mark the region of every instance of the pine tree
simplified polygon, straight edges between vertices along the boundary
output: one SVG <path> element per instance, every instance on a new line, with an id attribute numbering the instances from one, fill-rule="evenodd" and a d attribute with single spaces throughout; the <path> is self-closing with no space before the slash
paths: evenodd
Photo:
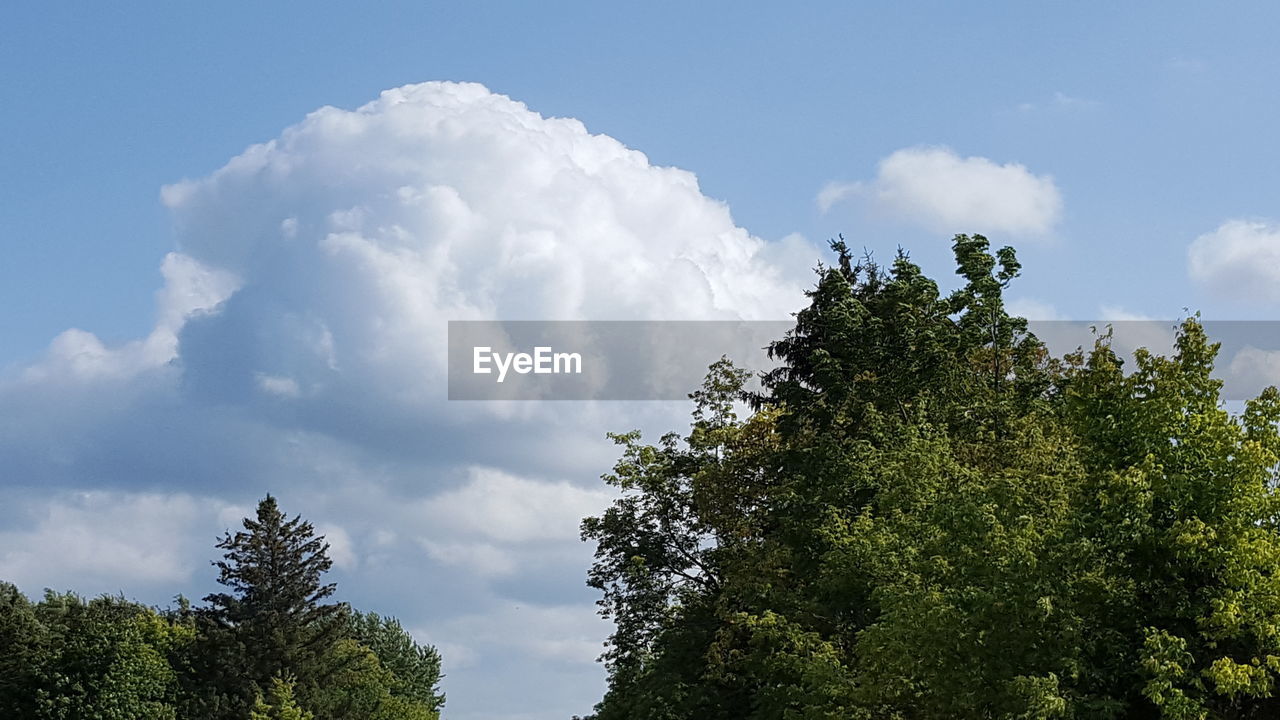
<path id="1" fill-rule="evenodd" d="M 19 589 L 11 583 L 0 582 L 0 717 L 25 717 L 34 714 L 34 688 L 36 684 L 36 671 L 48 646 L 48 630 L 39 620 L 33 605 Z"/>
<path id="2" fill-rule="evenodd" d="M 211 704 L 220 709 L 212 714 L 240 714 L 262 692 L 271 688 L 272 677 L 292 677 L 301 695 L 322 685 L 326 677 L 336 672 L 334 647 L 346 636 L 345 605 L 323 602 L 333 595 L 336 585 L 323 582 L 323 575 L 333 566 L 324 537 L 316 535 L 312 525 L 297 516 L 287 520 L 270 494 L 259 503 L 255 518 L 245 518 L 243 531 L 225 534 L 216 547 L 225 551 L 223 560 L 213 563 L 219 570 L 218 582 L 229 589 L 206 597 L 207 607 L 197 612 L 204 631 L 203 673 L 215 677 L 222 695 Z"/>

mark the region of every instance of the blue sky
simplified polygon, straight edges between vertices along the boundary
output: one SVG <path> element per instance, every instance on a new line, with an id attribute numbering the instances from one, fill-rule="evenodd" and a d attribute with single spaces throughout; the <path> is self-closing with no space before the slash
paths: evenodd
<path id="1" fill-rule="evenodd" d="M 797 231 L 818 239 L 837 231 L 877 248 L 902 242 L 930 260 L 937 237 L 871 226 L 849 213 L 818 215 L 812 196 L 829 179 L 866 177 L 891 150 L 922 143 L 949 145 L 962 154 L 1019 162 L 1056 178 L 1068 200 L 1061 245 L 1045 250 L 1026 246 L 1029 286 L 1079 315 L 1095 309 L 1076 305 L 1102 289 L 1111 300 L 1158 313 L 1210 305 L 1178 283 L 1185 243 L 1229 216 L 1273 214 L 1276 99 L 1267 80 L 1280 70 L 1272 36 L 1276 12 L 1269 4 L 1132 4 L 1086 9 L 1068 2 L 1056 5 L 905 3 L 886 9 L 837 3 L 798 10 L 760 8 L 746 13 L 727 3 L 645 4 L 618 11 L 596 3 L 560 4 L 554 9 L 519 3 L 443 4 L 408 2 L 359 7 L 347 3 L 235 4 L 131 3 L 127 9 L 94 3 L 12 5 L 0 30 L 0 81 L 8 109 L 0 119 L 0 188 L 8 199 L 0 208 L 9 258 L 0 271 L 4 361 L 30 357 L 66 325 L 88 326 L 109 337 L 128 338 L 148 325 L 156 259 L 172 245 L 165 213 L 156 198 L 159 185 L 204 173 L 321 105 L 356 106 L 387 87 L 433 79 L 473 80 L 520 100 L 544 115 L 573 116 L 664 163 L 694 170 L 708 195 L 727 201 L 740 224 L 766 239 Z M 1135 289 L 1127 280 L 1135 266 L 1167 278 Z M 1079 103 L 1054 104 L 1058 93 Z"/>
<path id="2" fill-rule="evenodd" d="M 268 488 L 340 537 L 349 598 L 397 614 L 456 659 L 446 689 L 455 718 L 560 717 L 589 709 L 601 677 L 588 659 L 601 628 L 581 629 L 592 597 L 581 585 L 589 551 L 574 545 L 573 517 L 557 518 L 557 508 L 596 508 L 608 499 L 594 481 L 612 458 L 603 430 L 678 424 L 680 407 L 608 405 L 567 420 L 547 410 L 495 416 L 440 403 L 428 357 L 443 319 L 541 313 L 553 318 L 785 317 L 822 242 L 838 233 L 885 256 L 901 245 L 934 274 L 948 278 L 950 234 L 977 231 L 1018 247 L 1026 269 L 1011 297 L 1042 318 L 1175 317 L 1189 309 L 1217 319 L 1274 319 L 1280 297 L 1280 230 L 1276 10 L 1272 4 L 830 4 L 747 9 L 740 3 L 555 4 L 147 3 L 10 4 L 0 15 L 0 244 L 0 493 L 0 569 L 24 584 L 118 591 L 163 603 L 170 591 L 207 592 L 209 539 Z M 624 277 L 597 283 L 601 262 L 656 269 L 628 295 Z M 477 133 L 466 141 L 414 133 L 439 116 Z M 407 91 L 353 114 L 386 90 L 427 80 L 481 83 Z M 232 158 L 276 137 L 276 149 L 218 174 Z M 693 255 L 697 284 L 660 263 Z M 505 514 L 511 531 L 495 532 L 476 509 Z M 168 553 L 146 549 L 163 533 L 183 534 Z M 162 513 L 152 535 L 119 530 Z M 433 252 L 471 275 L 439 274 Z M 576 118 L 597 141 L 549 118 Z M 268 171 L 300 173 L 277 183 Z M 548 288 L 574 288 L 571 302 Z"/>

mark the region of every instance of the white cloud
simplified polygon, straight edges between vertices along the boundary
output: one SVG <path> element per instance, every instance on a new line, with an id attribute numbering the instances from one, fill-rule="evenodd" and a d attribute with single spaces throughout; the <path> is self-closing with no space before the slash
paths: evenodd
<path id="1" fill-rule="evenodd" d="M 498 577 L 564 560 L 586 563 L 584 546 L 578 539 L 579 526 L 584 517 L 601 513 L 615 496 L 602 487 L 587 489 L 564 481 L 550 482 L 524 478 L 491 468 L 470 468 L 466 484 L 425 499 L 416 513 L 421 528 L 420 545 L 432 559 L 445 565 L 468 568 L 479 575 Z"/>
<path id="2" fill-rule="evenodd" d="M 436 433 L 443 422 L 468 439 L 448 447 L 462 455 L 480 445 L 464 424 L 501 413 L 508 422 L 544 421 L 543 432 L 575 432 L 585 422 L 620 416 L 617 411 L 560 418 L 547 409 L 445 405 L 445 321 L 473 318 L 619 319 L 784 318 L 801 306 L 816 252 L 798 236 L 767 243 L 735 225 L 725 205 L 702 195 L 691 172 L 649 165 L 645 156 L 606 136 L 589 134 L 577 120 L 540 117 L 520 103 L 472 84 L 429 83 L 392 90 L 355 111 L 321 108 L 271 142 L 254 146 L 207 177 L 167 186 L 161 196 L 173 212 L 181 253 L 166 257 L 155 330 L 145 339 L 112 347 L 87 331 L 69 330 L 53 342 L 47 356 L 1 392 L 24 395 L 33 414 L 18 431 L 29 439 L 47 424 L 77 423 L 94 436 L 103 423 L 136 422 L 126 398 L 170 412 L 159 431 L 176 450 L 183 442 L 217 442 L 232 427 L 251 441 L 232 451 L 273 453 L 264 424 L 384 451 L 421 454 L 420 446 L 397 437 Z M 64 386 L 68 380 L 93 384 L 103 419 L 91 423 Z M 65 445 L 67 475 L 91 470 L 78 464 L 86 454 L 47 428 L 51 443 Z M 530 423 L 498 451 L 515 453 L 534 438 Z M 563 463 L 573 458 L 542 442 L 537 452 Z M 132 384 L 109 395 L 102 390 L 106 380 Z M 53 393 L 65 401 L 57 418 L 48 408 Z M 183 410 L 189 404 L 217 407 L 213 414 Z M 103 452 L 128 452 L 120 444 Z M 494 460 L 471 456 L 467 464 Z"/>
<path id="3" fill-rule="evenodd" d="M 1060 91 L 1055 91 L 1047 101 L 1029 101 L 1018 104 L 1017 108 L 1020 112 L 1029 113 L 1041 110 L 1054 110 L 1064 112 L 1090 110 L 1099 107 L 1102 103 L 1091 99 L 1070 95 Z"/>
<path id="4" fill-rule="evenodd" d="M 43 502 L 26 498 L 6 497 L 6 502 L 23 509 L 28 522 L 0 532 L 0 578 L 12 582 L 31 593 L 47 586 L 57 590 L 74 590 L 84 594 L 126 592 L 168 584 L 172 586 L 189 581 L 194 568 L 207 566 L 208 549 L 220 528 L 218 517 L 227 506 L 222 501 L 183 494 L 90 491 L 60 494 Z"/>
<path id="5" fill-rule="evenodd" d="M 98 579 L 128 593 L 208 590 L 213 537 L 267 490 L 329 534 L 342 595 L 363 608 L 399 614 L 412 627 L 456 629 L 448 643 L 478 648 L 474 667 L 453 669 L 447 682 L 452 717 L 481 717 L 519 706 L 582 711 L 598 698 L 600 672 L 583 662 L 608 632 L 593 616 L 583 578 L 592 550 L 577 540 L 578 520 L 608 502 L 596 479 L 617 454 L 604 431 L 675 426 L 684 404 L 529 406 L 504 409 L 444 401 L 445 339 L 448 319 L 781 319 L 801 306 L 816 252 L 797 236 L 766 243 L 735 224 L 726 205 L 702 195 L 691 172 L 651 165 L 645 156 L 570 119 L 545 118 L 476 84 L 430 83 L 391 90 L 355 111 L 323 107 L 269 142 L 250 148 L 213 173 L 164 188 L 181 250 L 165 259 L 154 330 L 145 338 L 115 345 L 75 329 L 57 338 L 42 361 L 0 382 L 0 467 L 48 488 L 27 501 L 38 520 L 0 531 L 0 574 L 34 587 L 50 582 L 92 592 Z M 473 616 L 503 598 L 516 598 L 523 608 L 577 607 L 572 616 L 552 610 L 499 616 L 497 633 Z M 546 658 L 574 659 L 572 676 L 547 671 Z M 73 503 L 67 494 L 89 486 L 105 494 Z M 180 500 L 142 502 L 158 486 Z M 503 645 L 520 651 L 497 666 Z"/>
<path id="6" fill-rule="evenodd" d="M 827 183 L 819 192 L 816 198 L 817 205 L 824 214 L 833 206 L 847 199 L 856 196 L 864 186 L 860 183 L 854 182 L 850 183 L 833 181 Z"/>
<path id="7" fill-rule="evenodd" d="M 315 526 L 316 532 L 324 537 L 329 546 L 328 554 L 336 568 L 352 570 L 358 565 L 358 558 L 353 540 L 344 528 L 332 523 L 321 523 Z"/>
<path id="8" fill-rule="evenodd" d="M 1215 335 L 1214 339 L 1222 343 L 1216 373 L 1224 382 L 1223 397 L 1229 401 L 1237 401 L 1256 397 L 1265 387 L 1280 386 L 1280 350 L 1276 350 L 1270 321 L 1262 321 L 1257 325 L 1228 323 L 1221 334 Z M 1260 348 L 1253 344 L 1255 341 L 1265 346 Z M 1210 322 L 1208 330 L 1213 331 L 1214 327 Z M 1259 333 L 1256 337 L 1251 337 L 1254 331 Z"/>
<path id="9" fill-rule="evenodd" d="M 206 266 L 182 253 L 170 253 L 162 260 L 161 271 L 165 284 L 157 294 L 157 319 L 153 330 L 146 338 L 125 343 L 117 347 L 108 347 L 92 333 L 78 329 L 65 330 L 52 341 L 43 361 L 25 369 L 24 376 L 29 381 L 81 381 L 129 379 L 144 371 L 160 368 L 176 357 L 179 332 L 188 319 L 201 314 L 212 312 L 237 289 L 239 281 L 233 274 Z"/>
<path id="10" fill-rule="evenodd" d="M 583 488 L 567 482 L 547 482 L 523 478 L 491 468 L 471 468 L 465 484 L 425 499 L 413 516 L 421 529 L 419 542 L 431 559 L 487 577 L 499 577 L 565 560 L 585 563 L 585 548 L 577 535 L 583 517 L 602 513 L 614 496 L 603 488 Z"/>
<path id="11" fill-rule="evenodd" d="M 1280 385 L 1280 351 L 1264 350 L 1249 345 L 1240 349 L 1231 360 L 1228 366 L 1230 380 L 1250 388 L 1261 388 L 1273 385 Z"/>
<path id="12" fill-rule="evenodd" d="M 1054 106 L 1064 108 L 1087 108 L 1096 107 L 1099 103 L 1095 100 L 1069 95 L 1060 91 L 1058 91 L 1053 94 L 1052 102 Z"/>
<path id="13" fill-rule="evenodd" d="M 582 518 L 603 511 L 612 500 L 613 494 L 603 489 L 587 489 L 564 482 L 545 482 L 521 478 L 492 468 L 473 468 L 467 483 L 460 488 L 439 494 L 426 501 L 423 520 L 428 527 L 481 536 L 500 542 L 513 543 L 560 539 L 576 536 Z"/>
<path id="14" fill-rule="evenodd" d="M 1280 227 L 1270 222 L 1234 219 L 1225 222 L 1212 232 L 1201 235 L 1192 242 L 1188 251 L 1188 267 L 1191 278 L 1197 284 L 1215 294 L 1228 297 L 1256 300 L 1280 301 Z"/>
<path id="15" fill-rule="evenodd" d="M 1139 312 L 1129 310 L 1121 306 L 1108 304 L 1103 304 L 1099 305 L 1099 319 L 1107 321 L 1130 322 L 1150 322 L 1168 324 L 1165 319 L 1158 318 Z"/>
<path id="16" fill-rule="evenodd" d="M 701 194 L 695 176 L 681 169 L 650 166 L 646 157 L 606 136 L 590 134 L 577 120 L 540 117 L 519 103 L 471 84 L 431 83 L 394 89 L 354 112 L 323 107 L 273 141 L 253 147 L 210 176 L 165 187 L 162 197 L 174 215 L 185 254 L 204 265 L 231 274 L 244 284 L 217 315 L 184 334 L 185 383 L 223 394 L 235 382 L 283 397 L 359 393 L 367 400 L 418 412 L 444 395 L 444 322 L 454 319 L 774 319 L 799 308 L 814 256 L 811 245 L 790 239 L 768 244 L 735 225 L 726 206 Z"/>
<path id="17" fill-rule="evenodd" d="M 1024 298 L 1009 299 L 1006 303 L 1006 310 L 1009 315 L 1023 318 L 1034 321 L 1056 321 L 1065 319 L 1059 311 L 1051 304 L 1032 298 Z"/>
<path id="18" fill-rule="evenodd" d="M 1061 194 L 1050 176 L 1033 174 L 1023 165 L 1014 163 L 1000 164 L 983 157 L 962 157 L 946 147 L 914 147 L 896 151 L 880 162 L 877 177 L 869 183 L 830 183 L 818 194 L 817 203 L 824 211 L 843 199 L 858 198 L 894 218 L 941 232 L 1005 233 L 1026 236 L 1046 236 L 1060 219 L 1063 204 Z"/>
<path id="19" fill-rule="evenodd" d="M 266 393 L 287 398 L 296 398 L 300 396 L 301 390 L 296 380 L 292 378 L 281 376 L 269 375 L 262 373 L 256 373 L 255 377 L 259 388 Z"/>
<path id="20" fill-rule="evenodd" d="M 459 542 L 444 542 L 423 538 L 419 541 L 428 556 L 441 564 L 463 569 L 468 572 L 484 577 L 511 575 L 518 567 L 513 550 L 490 543 L 469 541 Z"/>
<path id="21" fill-rule="evenodd" d="M 206 179 L 170 185 L 163 194 L 183 230 L 183 244 L 194 257 L 244 274 L 251 283 L 308 258 L 312 281 L 328 279 L 333 272 L 371 292 L 371 309 L 391 310 L 402 326 L 435 316 L 615 317 L 766 316 L 797 301 L 777 269 L 752 262 L 767 246 L 732 223 L 727 207 L 700 194 L 695 176 L 683 170 L 650 166 L 645 156 L 603 135 L 590 135 L 577 120 L 540 117 L 517 102 L 473 84 L 431 83 L 395 89 L 354 112 L 323 107 L 270 143 L 254 147 Z M 654 280 L 663 280 L 681 302 L 651 292 Z M 231 217 L 229 206 L 248 212 Z"/>
<path id="22" fill-rule="evenodd" d="M 505 602 L 485 612 L 462 615 L 452 620 L 439 630 L 430 632 L 430 637 L 438 637 L 444 642 L 464 645 L 481 654 L 487 645 L 489 650 L 507 651 L 512 647 L 535 660 L 591 665 L 604 650 L 602 641 L 610 626 L 598 616 L 595 605 L 566 605 L 544 606 L 523 603 Z"/>

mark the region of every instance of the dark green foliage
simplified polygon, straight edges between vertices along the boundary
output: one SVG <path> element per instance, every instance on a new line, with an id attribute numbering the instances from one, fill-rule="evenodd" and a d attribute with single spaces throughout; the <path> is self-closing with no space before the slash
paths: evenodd
<path id="1" fill-rule="evenodd" d="M 38 620 L 32 603 L 13 584 L 0 582 L 0 717 L 31 717 L 34 713 L 34 696 L 33 689 L 36 685 L 35 672 L 49 641 L 47 628 Z"/>
<path id="2" fill-rule="evenodd" d="M 30 604 L 12 585 L 0 586 L 0 707 L 0 716 L 41 720 L 173 720 L 176 716 L 178 680 L 169 660 L 170 655 L 191 643 L 191 629 L 170 622 L 151 609 L 113 597 L 102 597 L 87 602 L 75 595 L 48 593 L 40 603 Z"/>
<path id="3" fill-rule="evenodd" d="M 178 609 L 166 613 L 108 596 L 85 602 L 75 595 L 50 593 L 34 605 L 12 585 L 0 582 L 0 718 L 29 718 L 35 720 L 204 720 L 253 718 L 287 720 L 437 720 L 445 698 L 439 691 L 440 659 L 434 648 L 417 645 L 395 619 L 350 611 L 345 605 L 324 602 L 335 589 L 322 581 L 330 566 L 325 543 L 301 517 L 287 520 L 269 495 L 239 533 L 227 535 L 217 544 L 225 553 L 218 578 L 231 592 L 209 595 L 207 607 L 193 608 L 181 597 Z"/>
<path id="4" fill-rule="evenodd" d="M 636 433 L 613 437 L 624 449 L 623 458 L 607 481 L 628 493 L 600 518 L 589 518 L 583 522 L 583 538 L 597 541 L 597 559 L 588 583 L 603 592 L 602 610 L 618 627 L 604 656 L 611 674 L 610 700 L 599 709 L 600 720 L 616 717 L 687 718 L 741 718 L 731 679 L 716 677 L 705 656 L 718 628 L 718 613 L 713 601 L 721 595 L 726 569 L 745 546 L 752 546 L 760 535 L 759 523 L 768 522 L 763 504 L 749 500 L 765 489 L 753 487 L 753 459 L 772 447 L 772 432 L 763 413 L 754 422 L 740 423 L 733 407 L 746 376 L 726 361 L 715 364 L 702 389 L 693 396 L 696 402 L 693 430 L 682 442 L 673 433 L 663 438 L 659 446 L 642 446 Z"/>
<path id="5" fill-rule="evenodd" d="M 316 536 L 312 525 L 298 517 L 287 519 L 272 496 L 268 495 L 258 506 L 255 518 L 245 518 L 242 531 L 226 534 L 216 546 L 224 552 L 224 558 L 214 563 L 219 571 L 218 582 L 229 590 L 205 597 L 206 606 L 194 614 L 201 636 L 201 655 L 194 659 L 201 682 L 211 678 L 214 695 L 207 700 L 214 716 L 239 717 L 276 678 L 290 677 L 303 698 L 342 668 L 334 651 L 347 629 L 344 605 L 322 602 L 332 595 L 336 586 L 322 582 L 331 565 L 324 537 Z"/>
<path id="6" fill-rule="evenodd" d="M 434 647 L 419 645 L 396 619 L 372 613 L 353 612 L 349 616 L 351 638 L 372 652 L 384 668 L 391 673 L 390 694 L 407 702 L 420 704 L 437 714 L 443 706 L 445 698 L 438 687 L 442 678 L 440 656 Z"/>

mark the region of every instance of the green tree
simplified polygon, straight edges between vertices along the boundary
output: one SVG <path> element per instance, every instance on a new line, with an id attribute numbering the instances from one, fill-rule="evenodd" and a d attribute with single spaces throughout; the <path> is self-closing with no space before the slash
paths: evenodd
<path id="1" fill-rule="evenodd" d="M 225 534 L 216 546 L 225 551 L 223 559 L 214 563 L 219 571 L 218 582 L 229 589 L 206 597 L 207 606 L 195 612 L 201 632 L 200 650 L 193 663 L 195 704 L 202 708 L 191 712 L 214 717 L 234 717 L 242 714 L 277 677 L 291 677 L 302 697 L 325 684 L 327 678 L 342 669 L 342 658 L 334 652 L 346 634 L 345 605 L 323 602 L 332 596 L 335 586 L 322 580 L 332 564 L 324 538 L 315 534 L 313 526 L 298 516 L 288 519 L 269 495 L 257 506 L 256 517 L 243 520 L 243 531 Z"/>
<path id="2" fill-rule="evenodd" d="M 620 718 L 1256 718 L 1276 716 L 1276 673 L 1280 668 L 1280 532 L 1276 525 L 1280 398 L 1270 389 L 1237 416 L 1223 411 L 1212 369 L 1216 349 L 1193 318 L 1180 327 L 1176 352 L 1168 358 L 1141 352 L 1127 374 L 1104 334 L 1092 349 L 1056 359 L 1004 307 L 1003 292 L 1021 267 L 1010 248 L 991 253 L 984 237 L 957 236 L 954 248 L 961 287 L 946 295 L 901 253 L 887 270 L 853 259 L 841 240 L 791 332 L 771 349 L 780 366 L 764 376 L 751 416 L 741 422 L 730 413 L 742 376 L 720 364 L 695 399 L 694 432 L 645 446 L 635 434 L 618 436 L 624 456 L 608 480 L 624 494 L 604 515 L 584 521 L 584 537 L 598 546 L 588 583 L 602 591 L 602 611 L 617 624 L 604 660 L 610 671 L 608 692 L 596 712 L 601 720 Z"/>
<path id="3" fill-rule="evenodd" d="M 351 637 L 374 654 L 382 667 L 391 674 L 389 694 L 408 703 L 419 704 L 437 714 L 442 708 L 446 698 L 440 690 L 441 672 L 441 657 L 434 647 L 417 643 L 397 619 L 372 613 L 352 612 L 349 617 Z"/>
<path id="4" fill-rule="evenodd" d="M 739 422 L 735 406 L 748 375 L 724 359 L 713 366 L 703 387 L 691 396 L 695 403 L 693 427 L 683 440 L 671 432 L 656 446 L 641 445 L 638 432 L 612 436 L 624 454 L 606 481 L 622 490 L 625 495 L 600 517 L 585 519 L 582 526 L 583 539 L 596 542 L 596 559 L 588 583 L 602 592 L 601 611 L 617 625 L 603 657 L 610 673 L 609 695 L 597 710 L 600 720 L 618 717 L 677 718 L 731 718 L 743 716 L 730 680 L 714 677 L 707 655 L 720 626 L 717 603 L 722 596 L 727 567 L 761 536 L 756 523 L 765 521 L 767 488 L 756 485 L 762 476 L 752 468 L 773 443 L 772 421 L 767 413 L 756 414 L 750 422 Z"/>
<path id="5" fill-rule="evenodd" d="M 879 491 L 867 455 L 901 426 L 936 421 L 954 423 L 976 437 L 1013 410 L 995 401 L 1011 388 L 1027 394 L 1042 351 L 1020 333 L 1024 326 L 1002 314 L 999 293 L 1019 269 L 1011 250 L 987 256 L 985 239 L 960 237 L 955 248 L 966 286 L 947 297 L 902 254 L 887 272 L 868 261 L 855 263 L 843 242 L 834 243 L 838 264 L 819 268 L 819 280 L 793 331 L 770 349 L 782 365 L 764 378 L 765 392 L 755 397 L 756 413 L 741 423 L 728 410 L 740 396 L 744 374 L 722 363 L 695 398 L 694 432 L 683 442 L 668 434 L 657 447 L 641 445 L 636 434 L 619 436 L 625 454 L 610 482 L 628 492 L 607 514 L 584 522 L 584 538 L 597 542 L 597 558 L 589 583 L 604 591 L 603 609 L 618 625 L 606 660 L 611 672 L 610 692 L 598 710 L 600 717 L 657 717 L 634 708 L 651 704 L 674 718 L 720 712 L 725 718 L 785 715 L 797 696 L 825 699 L 835 717 L 850 711 L 852 686 L 847 667 L 850 639 L 874 617 L 871 576 L 859 571 L 834 592 L 823 568 L 835 545 L 831 530 L 842 514 L 868 508 Z M 682 675 L 679 683 L 657 677 L 662 667 Z M 784 688 L 776 698 L 761 689 Z M 1005 377 L 1020 369 L 1025 377 Z"/>
<path id="6" fill-rule="evenodd" d="M 405 687 L 396 674 L 386 667 L 375 652 L 352 639 L 345 639 L 335 649 L 334 660 L 341 664 L 342 670 L 329 676 L 324 685 L 309 692 L 304 700 L 321 720 L 438 720 L 439 708 L 429 701 L 422 701 L 401 693 Z"/>
<path id="7" fill-rule="evenodd" d="M 35 675 L 49 640 L 47 630 L 37 617 L 34 606 L 14 584 L 0 582 L 0 717 L 30 717 L 34 715 L 34 701 Z"/>
<path id="8" fill-rule="evenodd" d="M 27 686 L 21 691 L 29 697 L 22 715 L 13 716 L 49 720 L 173 720 L 176 716 L 177 676 L 169 661 L 170 654 L 192 642 L 190 629 L 173 624 L 149 608 L 114 597 L 102 597 L 86 602 L 76 595 L 47 592 L 45 598 L 32 609 L 40 627 L 31 627 L 34 636 L 43 639 L 38 653 L 27 655 L 28 668 L 19 676 Z"/>
<path id="9" fill-rule="evenodd" d="M 288 521 L 268 495 L 241 533 L 224 535 L 218 546 L 227 552 L 218 566 L 221 580 L 232 591 L 208 596 L 209 606 L 195 610 L 180 595 L 177 608 L 163 613 L 113 596 L 86 601 L 75 595 L 48 592 L 41 602 L 33 604 L 12 584 L 0 583 L 0 717 L 45 720 L 205 720 L 228 718 L 344 720 L 438 720 L 445 698 L 439 689 L 441 658 L 434 648 L 417 644 L 395 618 L 350 611 L 344 606 L 325 602 L 335 588 L 320 581 L 330 565 L 323 540 L 299 516 Z"/>
<path id="10" fill-rule="evenodd" d="M 278 677 L 273 677 L 264 697 L 264 693 L 259 693 L 249 714 L 249 720 L 313 720 L 313 714 L 300 708 L 294 697 L 294 691 L 295 683 L 290 680 L 284 680 Z"/>
<path id="11" fill-rule="evenodd" d="M 1085 595 L 1090 666 L 1101 669 L 1095 682 L 1135 706 L 1150 701 L 1168 718 L 1273 717 L 1280 711 L 1275 695 L 1280 659 L 1280 497 L 1277 493 L 1277 464 L 1280 460 L 1280 395 L 1270 387 L 1235 416 L 1224 410 L 1220 398 L 1221 383 L 1211 375 L 1218 349 L 1194 318 L 1179 328 L 1174 354 L 1166 358 L 1139 350 L 1133 372 L 1126 374 L 1104 338 L 1088 356 L 1073 355 L 1065 387 L 1065 415 L 1083 439 L 1081 455 L 1088 474 L 1077 531 L 1100 554 L 1105 572 L 1099 578 L 1107 593 Z"/>

